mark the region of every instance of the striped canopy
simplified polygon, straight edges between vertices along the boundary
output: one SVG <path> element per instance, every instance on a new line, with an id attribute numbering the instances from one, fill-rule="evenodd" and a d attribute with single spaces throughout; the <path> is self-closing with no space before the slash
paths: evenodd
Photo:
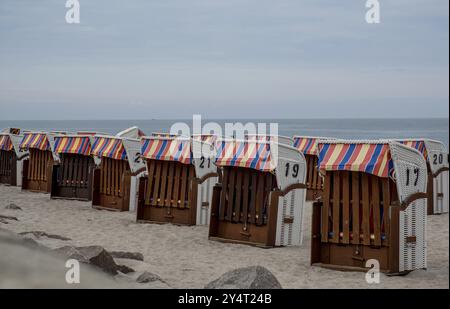
<path id="1" fill-rule="evenodd" d="M 192 164 L 192 156 L 191 143 L 190 139 L 178 137 L 179 138 L 149 137 L 144 137 L 141 141 L 141 153 L 145 158 L 150 159 L 160 160 L 167 161 L 177 161 L 184 164 Z"/>
<path id="2" fill-rule="evenodd" d="M 380 142 L 369 143 L 347 142 L 319 142 L 318 146 L 319 152 L 319 164 L 320 170 L 329 171 L 345 170 L 363 172 L 386 178 L 389 177 L 393 169 L 393 163 L 390 152 L 389 144 Z"/>
<path id="3" fill-rule="evenodd" d="M 162 132 L 153 132 L 151 136 L 154 137 L 172 138 L 174 138 L 180 135 L 175 134 L 173 134 Z"/>
<path id="4" fill-rule="evenodd" d="M 299 150 L 302 153 L 306 155 L 317 155 L 318 153 L 318 149 L 317 144 L 318 138 L 312 137 L 311 137 L 294 136 L 294 144 L 293 146 Z"/>
<path id="5" fill-rule="evenodd" d="M 276 162 L 273 162 L 271 152 L 270 143 L 259 141 L 240 141 L 230 140 L 228 141 L 224 140 L 219 143 L 216 159 L 216 165 L 221 166 L 230 166 L 250 168 L 255 170 L 272 172 L 276 166 Z"/>
<path id="6" fill-rule="evenodd" d="M 77 135 L 85 135 L 94 136 L 98 133 L 94 131 L 79 131 L 78 130 Z"/>
<path id="7" fill-rule="evenodd" d="M 215 145 L 215 143 L 217 140 L 217 136 L 212 134 L 197 134 L 199 135 L 194 135 L 192 136 L 193 140 L 199 141 L 211 144 L 211 145 Z"/>
<path id="8" fill-rule="evenodd" d="M 37 149 L 45 151 L 50 150 L 51 150 L 49 141 L 48 140 L 46 133 L 40 133 L 26 132 L 19 146 L 20 149 L 24 149 L 27 150 L 31 148 L 32 149 Z"/>
<path id="9" fill-rule="evenodd" d="M 98 157 L 106 157 L 119 160 L 127 160 L 127 154 L 121 139 L 112 137 L 94 136 L 94 142 L 92 148 L 91 154 Z"/>
<path id="10" fill-rule="evenodd" d="M 0 150 L 8 151 L 12 151 L 13 149 L 13 145 L 9 136 L 7 135 L 0 135 Z"/>
<path id="11" fill-rule="evenodd" d="M 91 152 L 91 145 L 90 140 L 88 136 L 56 136 L 55 139 L 55 152 L 58 153 L 81 154 L 79 155 L 89 156 Z"/>
<path id="12" fill-rule="evenodd" d="M 278 138 L 277 136 L 261 134 L 246 134 L 244 137 L 245 140 L 252 141 L 264 141 L 262 142 L 268 141 L 272 141 L 277 139 Z"/>
<path id="13" fill-rule="evenodd" d="M 398 142 L 402 144 L 415 149 L 422 153 L 426 160 L 427 158 L 427 153 L 426 149 L 425 142 L 424 140 L 416 140 L 409 139 L 405 140 L 399 140 Z"/>

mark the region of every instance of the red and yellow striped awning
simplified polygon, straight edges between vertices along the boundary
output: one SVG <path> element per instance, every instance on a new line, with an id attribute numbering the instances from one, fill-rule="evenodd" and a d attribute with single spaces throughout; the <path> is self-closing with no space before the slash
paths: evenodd
<path id="1" fill-rule="evenodd" d="M 58 153 L 81 154 L 79 155 L 89 156 L 91 152 L 91 147 L 90 138 L 87 136 L 56 136 L 55 139 L 55 152 Z"/>
<path id="2" fill-rule="evenodd" d="M 261 171 L 267 171 L 271 172 L 275 170 L 276 164 L 273 160 L 271 152 L 270 143 L 262 141 L 246 141 L 224 140 L 218 143 L 218 149 L 216 159 L 216 165 L 221 166 L 230 166 L 250 168 Z"/>
<path id="3" fill-rule="evenodd" d="M 426 149 L 425 142 L 424 140 L 416 140 L 409 139 L 405 140 L 399 140 L 399 143 L 415 149 L 422 153 L 426 160 L 427 160 L 427 153 Z"/>
<path id="4" fill-rule="evenodd" d="M 13 149 L 13 145 L 11 140 L 9 136 L 10 135 L 0 135 L 0 150 L 8 151 L 12 151 Z"/>
<path id="5" fill-rule="evenodd" d="M 94 136 L 94 142 L 92 148 L 91 154 L 98 157 L 106 157 L 119 160 L 127 160 L 127 155 L 121 139 L 112 137 Z"/>
<path id="6" fill-rule="evenodd" d="M 192 160 L 191 142 L 190 139 L 178 137 L 177 138 L 151 137 L 144 137 L 141 141 L 142 149 L 141 147 L 141 152 L 144 157 L 148 159 L 162 160 L 165 161 L 177 161 L 184 164 L 191 164 Z"/>
<path id="7" fill-rule="evenodd" d="M 197 134 L 192 136 L 193 140 L 194 140 L 211 144 L 211 145 L 215 145 L 215 143 L 217 140 L 217 136 L 212 134 Z"/>
<path id="8" fill-rule="evenodd" d="M 174 134 L 163 132 L 153 132 L 151 136 L 153 137 L 170 138 L 174 138 L 180 135 Z"/>
<path id="9" fill-rule="evenodd" d="M 19 146 L 20 149 L 24 149 L 27 150 L 31 148 L 32 149 L 37 149 L 45 151 L 50 150 L 51 150 L 49 141 L 48 140 L 46 133 L 40 133 L 26 132 L 28 133 L 24 133 L 24 136 Z"/>
<path id="10" fill-rule="evenodd" d="M 344 170 L 351 171 L 363 172 L 375 175 L 379 177 L 389 177 L 391 172 L 393 171 L 393 164 L 391 156 L 389 144 L 387 143 L 379 143 L 335 142 L 319 142 L 318 146 L 319 150 L 319 170 L 330 171 Z"/>
<path id="11" fill-rule="evenodd" d="M 312 137 L 311 137 L 294 136 L 294 148 L 296 148 L 302 153 L 305 155 L 317 155 L 318 153 L 318 149 L 317 144 L 318 138 Z"/>

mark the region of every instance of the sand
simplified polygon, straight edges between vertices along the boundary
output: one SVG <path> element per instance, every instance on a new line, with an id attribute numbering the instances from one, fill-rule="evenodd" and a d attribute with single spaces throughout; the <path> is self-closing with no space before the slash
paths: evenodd
<path id="1" fill-rule="evenodd" d="M 311 203 L 306 204 L 304 230 L 305 239 L 302 246 L 265 249 L 242 245 L 221 243 L 207 240 L 208 228 L 203 226 L 187 227 L 170 225 L 146 224 L 135 224 L 135 214 L 104 211 L 92 209 L 89 202 L 61 200 L 51 200 L 48 194 L 21 192 L 20 188 L 0 185 L 0 214 L 17 217 L 18 221 L 8 220 L 8 224 L 0 223 L 0 227 L 17 233 L 31 231 L 44 231 L 50 234 L 56 234 L 72 239 L 67 241 L 44 238 L 37 239 L 44 245 L 51 248 L 69 245 L 79 246 L 100 245 L 111 251 L 124 251 L 141 252 L 144 256 L 144 263 L 121 259 L 138 272 L 147 271 L 157 274 L 170 286 L 176 288 L 201 288 L 224 273 L 239 267 L 258 265 L 264 266 L 276 276 L 284 288 L 449 288 L 449 219 L 448 214 L 443 215 L 429 216 L 427 220 L 428 254 L 428 269 L 415 271 L 406 276 L 390 277 L 382 274 L 380 284 L 366 284 L 364 272 L 343 272 L 310 266 L 310 231 Z M 20 206 L 22 210 L 4 209 L 10 202 Z"/>

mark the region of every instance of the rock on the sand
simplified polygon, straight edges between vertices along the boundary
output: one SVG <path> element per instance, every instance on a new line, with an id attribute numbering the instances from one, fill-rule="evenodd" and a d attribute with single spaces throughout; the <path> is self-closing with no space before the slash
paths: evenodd
<path id="1" fill-rule="evenodd" d="M 209 283 L 204 287 L 207 289 L 281 289 L 282 287 L 277 279 L 270 271 L 263 267 L 259 266 L 250 266 L 252 267 L 239 268 L 232 271 L 226 273 L 217 279 Z"/>
<path id="2" fill-rule="evenodd" d="M 12 216 L 0 215 L 0 219 L 9 220 L 19 221 L 18 220 L 16 217 Z"/>
<path id="3" fill-rule="evenodd" d="M 107 273 L 112 275 L 116 275 L 118 270 L 118 266 L 115 262 L 113 258 L 103 247 L 99 246 L 75 247 L 65 246 L 67 247 L 62 247 L 55 250 L 56 252 L 64 255 L 70 258 L 78 260 L 78 261 L 96 266 L 100 268 Z"/>
<path id="4" fill-rule="evenodd" d="M 159 281 L 164 282 L 158 275 L 148 272 L 143 272 L 136 280 L 136 282 L 141 283 L 147 283 L 155 281 Z"/>
<path id="5" fill-rule="evenodd" d="M 13 203 L 11 203 L 7 205 L 6 204 L 5 209 L 14 210 L 22 210 L 22 208 L 17 205 Z"/>
<path id="6" fill-rule="evenodd" d="M 22 232 L 18 234 L 24 236 L 30 234 L 37 238 L 45 237 L 48 238 L 56 239 L 66 241 L 72 240 L 70 238 L 64 237 L 59 235 L 49 234 L 45 232 L 41 231 L 31 231 L 27 232 Z"/>
<path id="7" fill-rule="evenodd" d="M 111 251 L 109 252 L 113 258 L 130 259 L 140 261 L 144 261 L 144 258 L 142 253 L 137 252 L 133 252 L 115 251 Z"/>
<path id="8" fill-rule="evenodd" d="M 122 273 L 125 274 L 131 273 L 136 271 L 135 270 L 125 265 L 117 265 L 117 270 Z"/>

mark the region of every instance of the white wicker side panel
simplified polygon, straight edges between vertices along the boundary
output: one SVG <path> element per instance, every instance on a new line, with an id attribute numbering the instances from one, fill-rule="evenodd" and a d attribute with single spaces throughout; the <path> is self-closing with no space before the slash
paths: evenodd
<path id="1" fill-rule="evenodd" d="M 434 190 L 433 203 L 434 201 L 433 210 L 433 214 L 447 213 L 449 200 L 448 193 L 448 172 L 443 172 L 433 179 L 433 186 Z M 426 140 L 425 143 L 427 151 L 429 165 L 432 173 L 436 173 L 441 168 L 449 167 L 448 156 L 446 148 L 444 144 L 438 141 Z"/>
<path id="2" fill-rule="evenodd" d="M 16 174 L 17 184 L 18 187 L 22 187 L 22 180 L 23 164 L 23 160 L 19 160 L 18 162 L 17 160 L 17 170 Z"/>
<path id="3" fill-rule="evenodd" d="M 139 179 L 137 176 L 133 176 L 131 177 L 130 186 L 130 198 L 129 211 L 132 212 L 136 211 L 137 207 L 138 199 L 138 193 Z"/>
<path id="4" fill-rule="evenodd" d="M 427 199 L 423 198 L 410 203 L 406 209 L 400 212 L 399 233 L 399 272 L 405 271 L 426 268 L 426 221 Z M 416 193 L 425 193 L 427 189 L 427 179 L 428 179 L 426 162 L 422 155 L 416 150 L 397 143 L 391 143 L 390 147 L 395 170 L 395 178 L 400 202 L 403 203 L 412 195 Z M 408 242 L 407 238 L 415 237 L 415 242 Z"/>
<path id="5" fill-rule="evenodd" d="M 301 235 L 303 219 L 303 211 L 306 196 L 304 189 L 294 189 L 284 196 L 279 198 L 278 207 L 277 221 L 275 246 L 297 246 L 302 244 L 302 235 Z M 306 161 L 303 155 L 295 148 L 282 144 L 278 144 L 278 161 L 276 171 L 277 182 L 280 190 L 284 190 L 290 185 L 299 183 L 304 184 L 306 177 Z M 285 222 L 285 219 L 293 221 L 291 222 Z"/>
<path id="6" fill-rule="evenodd" d="M 200 185 L 198 187 L 197 202 L 196 225 L 209 225 L 210 221 L 210 214 L 212 198 L 213 190 L 214 185 L 217 183 L 218 179 L 217 177 L 211 177 L 206 180 Z"/>
<path id="7" fill-rule="evenodd" d="M 294 223 L 288 223 L 280 222 L 277 227 L 277 235 L 276 246 L 301 246 L 303 242 L 302 225 L 303 227 L 303 206 L 305 202 L 305 190 L 301 190 L 297 189 L 290 192 L 283 197 L 279 198 L 278 218 L 292 218 Z"/>
<path id="8" fill-rule="evenodd" d="M 449 173 L 450 172 L 446 171 L 441 173 L 433 180 L 434 184 L 434 194 L 433 198 L 434 202 L 433 208 L 434 207 L 433 213 L 436 214 L 448 213 L 449 203 Z"/>
<path id="9" fill-rule="evenodd" d="M 400 211 L 400 246 L 399 250 L 400 254 L 399 269 L 400 272 L 427 268 L 426 227 L 426 199 L 415 200 L 405 211 Z M 406 239 L 412 236 L 416 237 L 416 241 L 411 243 L 407 243 Z"/>

